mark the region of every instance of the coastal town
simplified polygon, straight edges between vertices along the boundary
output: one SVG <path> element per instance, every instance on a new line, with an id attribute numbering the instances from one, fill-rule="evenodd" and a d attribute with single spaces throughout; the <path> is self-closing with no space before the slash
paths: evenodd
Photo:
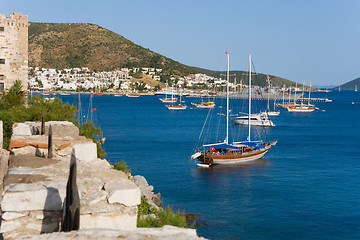
<path id="1" fill-rule="evenodd" d="M 165 85 L 160 82 L 162 69 L 149 68 L 145 67 L 139 68 L 122 68 L 118 70 L 110 72 L 96 72 L 90 71 L 88 67 L 66 69 L 60 70 L 35 67 L 36 68 L 29 67 L 29 89 L 37 91 L 65 91 L 104 92 L 114 92 L 118 91 L 122 92 L 135 91 L 149 92 L 156 91 L 161 89 L 160 84 Z M 200 86 L 206 89 L 214 89 L 223 87 L 226 85 L 226 81 L 222 79 L 219 79 L 201 73 L 177 78 L 173 77 L 169 78 L 168 85 L 175 89 L 182 89 L 186 87 L 190 89 Z M 142 79 L 137 79 L 132 75 L 139 73 L 147 76 L 153 80 L 154 84 L 142 83 L 145 85 L 141 86 Z M 230 88 L 235 88 L 235 83 L 230 83 Z"/>

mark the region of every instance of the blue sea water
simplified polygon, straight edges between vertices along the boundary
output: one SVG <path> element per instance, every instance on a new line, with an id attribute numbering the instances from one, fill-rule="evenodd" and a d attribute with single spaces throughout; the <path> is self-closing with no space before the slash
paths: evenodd
<path id="1" fill-rule="evenodd" d="M 206 224 L 196 227 L 199 235 L 212 239 L 240 239 L 244 240 L 265 239 L 360 239 L 360 92 L 342 92 L 314 93 L 312 97 L 328 97 L 334 101 L 330 103 L 315 103 L 320 110 L 312 113 L 290 113 L 282 109 L 280 116 L 271 118 L 277 126 L 267 133 L 278 140 L 278 144 L 262 159 L 244 165 L 218 166 L 208 169 L 197 168 L 189 159 L 197 142 L 208 111 L 188 108 L 184 111 L 170 111 L 154 96 L 143 96 L 139 98 L 117 97 L 108 95 L 94 96 L 93 104 L 96 109 L 97 122 L 100 123 L 106 140 L 104 147 L 108 154 L 107 159 L 111 162 L 126 161 L 133 175 L 142 174 L 154 188 L 154 192 L 160 192 L 164 203 L 182 211 L 199 215 Z M 64 101 L 76 104 L 77 97 L 73 96 L 60 96 Z M 82 95 L 82 106 L 88 104 L 90 95 Z M 186 98 L 188 107 L 194 99 Z M 223 99 L 216 99 L 218 105 Z"/>

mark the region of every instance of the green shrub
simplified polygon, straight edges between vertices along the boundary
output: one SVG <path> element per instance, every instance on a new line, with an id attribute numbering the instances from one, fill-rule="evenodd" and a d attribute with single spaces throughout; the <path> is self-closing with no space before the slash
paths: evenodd
<path id="1" fill-rule="evenodd" d="M 142 197 L 140 206 L 138 204 L 138 210 L 137 227 L 141 227 L 154 228 L 161 227 L 165 225 L 170 225 L 184 228 L 187 227 L 186 217 L 184 213 L 177 212 L 175 213 L 172 208 L 168 206 L 164 209 L 160 207 L 158 210 L 154 208 L 150 205 L 145 197 Z"/>
<path id="2" fill-rule="evenodd" d="M 117 171 L 122 171 L 127 174 L 130 174 L 131 172 L 131 171 L 128 167 L 125 161 L 122 160 L 122 161 L 114 163 L 114 169 L 119 170 Z"/>

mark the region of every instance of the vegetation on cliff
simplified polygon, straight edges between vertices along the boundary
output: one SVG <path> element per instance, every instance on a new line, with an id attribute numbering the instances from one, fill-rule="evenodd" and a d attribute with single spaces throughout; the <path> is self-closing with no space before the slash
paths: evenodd
<path id="1" fill-rule="evenodd" d="M 13 86 L 0 97 L 0 120 L 3 121 L 3 148 L 8 149 L 12 132 L 12 125 L 17 122 L 34 121 L 41 121 L 43 108 L 44 110 L 46 121 L 64 121 L 75 122 L 76 108 L 68 103 L 64 104 L 59 98 L 55 98 L 54 100 L 50 101 L 38 95 L 29 98 L 27 105 L 25 103 L 25 94 L 21 89 L 21 81 L 15 81 Z M 85 123 L 80 126 L 80 134 L 94 140 L 94 142 L 98 144 L 98 157 L 101 158 L 105 156 L 105 151 L 100 147 L 100 142 L 96 140 L 96 136 L 101 134 L 100 128 L 96 128 L 92 123 Z"/>
<path id="2" fill-rule="evenodd" d="M 137 227 L 145 227 L 152 228 L 161 227 L 165 225 L 170 225 L 184 228 L 187 227 L 187 223 L 185 214 L 178 212 L 174 212 L 172 208 L 168 206 L 164 208 L 155 209 L 148 203 L 146 197 L 141 197 L 141 203 L 138 207 L 138 214 Z"/>

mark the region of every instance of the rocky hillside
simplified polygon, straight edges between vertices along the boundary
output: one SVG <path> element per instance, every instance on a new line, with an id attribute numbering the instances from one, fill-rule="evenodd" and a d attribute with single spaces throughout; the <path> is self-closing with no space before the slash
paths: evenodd
<path id="1" fill-rule="evenodd" d="M 221 72 L 187 66 L 142 47 L 134 43 L 118 34 L 94 24 L 74 23 L 40 23 L 32 22 L 29 27 L 29 66 L 34 66 L 60 69 L 78 67 L 88 67 L 93 71 L 109 71 L 126 67 L 143 67 L 162 68 L 165 75 L 170 76 L 184 76 L 195 73 L 204 73 L 216 77 L 220 77 Z M 283 78 L 270 75 L 272 81 L 272 85 L 281 86 L 295 86 L 295 83 Z M 240 71 L 235 71 L 231 73 L 236 75 L 239 82 L 243 77 L 243 83 L 246 84 L 246 76 Z M 261 86 L 266 86 L 266 74 L 259 74 L 258 79 Z"/>
<path id="2" fill-rule="evenodd" d="M 39 66 L 47 68 L 56 68 L 58 69 L 87 66 L 92 70 L 103 71 L 109 71 L 125 67 L 147 67 L 162 68 L 166 74 L 183 76 L 195 72 L 193 68 L 184 65 L 144 48 L 128 40 L 120 35 L 94 24 L 72 23 L 73 24 L 57 23 L 38 23 L 32 22 L 29 27 L 29 66 Z"/>

